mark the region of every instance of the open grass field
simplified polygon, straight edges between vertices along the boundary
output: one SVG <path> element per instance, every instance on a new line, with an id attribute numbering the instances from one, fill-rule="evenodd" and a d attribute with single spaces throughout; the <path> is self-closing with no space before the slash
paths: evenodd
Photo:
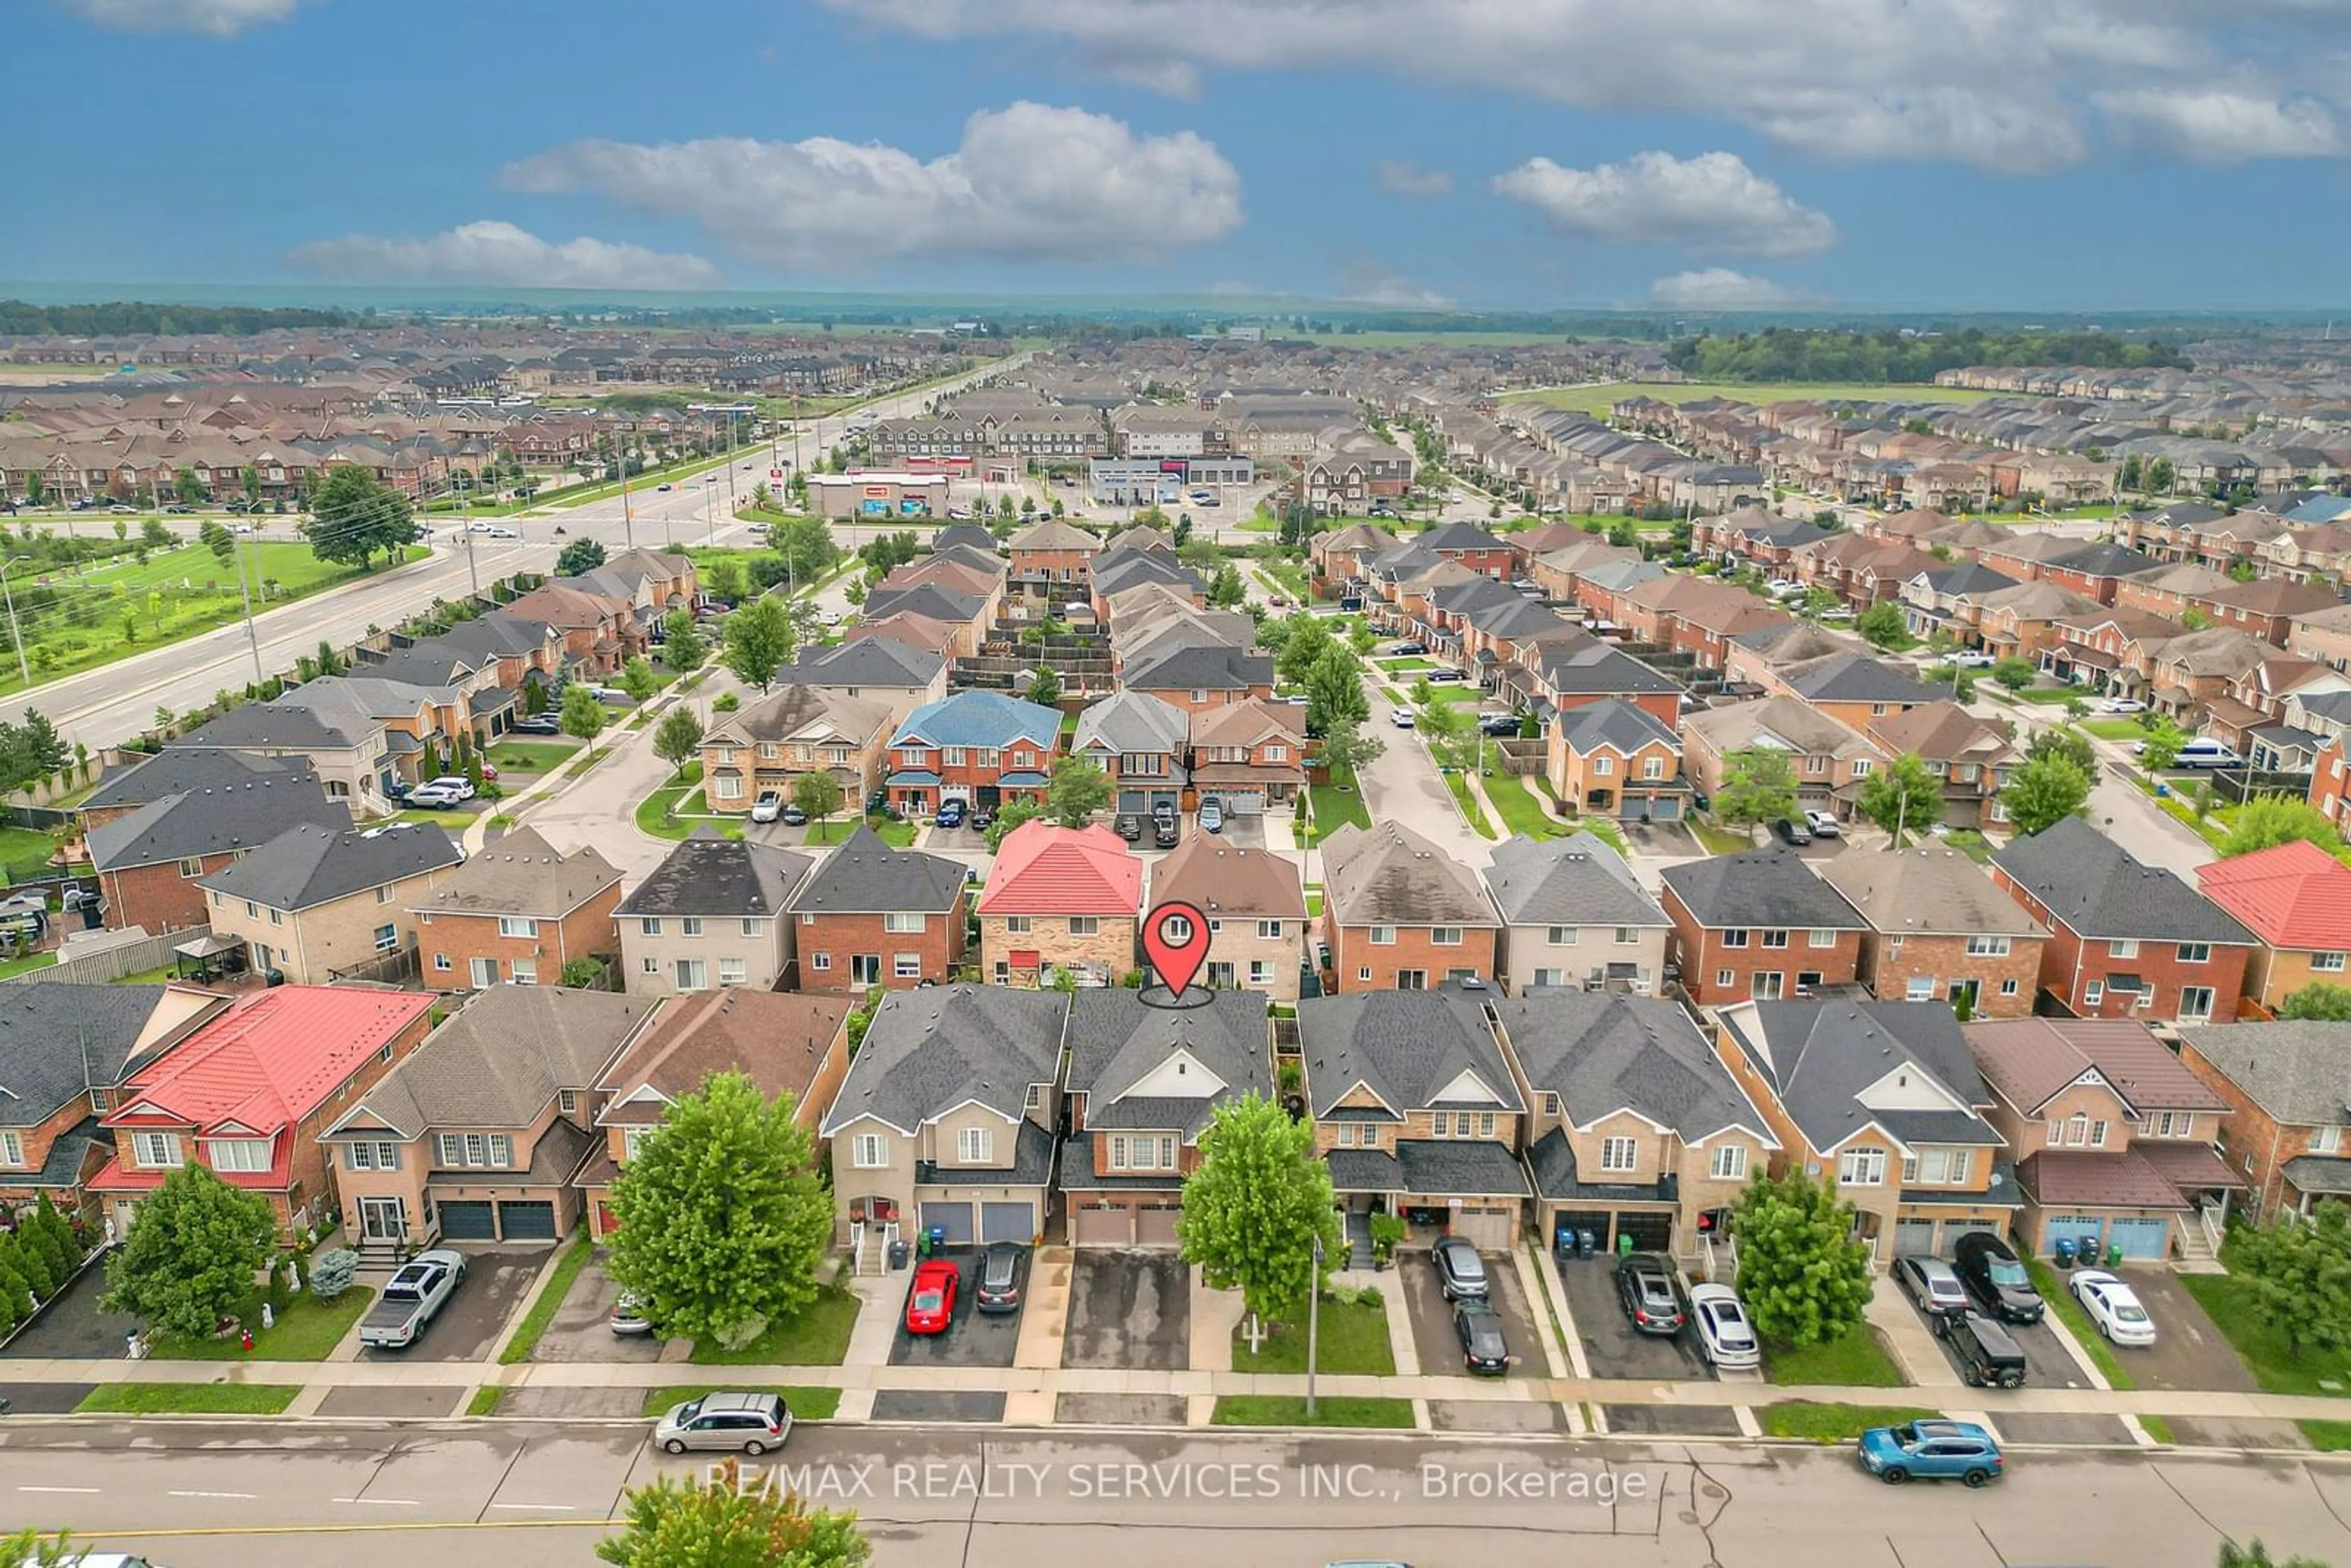
<path id="1" fill-rule="evenodd" d="M 1538 390 L 1510 395 L 1555 407 L 1604 415 L 1614 402 L 1627 396 L 1646 395 L 1677 403 L 1719 397 L 1761 405 L 1782 401 L 1868 402 L 1896 399 L 1957 403 L 1973 403 L 1996 394 L 1980 391 L 1919 385 L 1875 385 L 1857 383 L 1663 383 L 1614 382 Z"/>

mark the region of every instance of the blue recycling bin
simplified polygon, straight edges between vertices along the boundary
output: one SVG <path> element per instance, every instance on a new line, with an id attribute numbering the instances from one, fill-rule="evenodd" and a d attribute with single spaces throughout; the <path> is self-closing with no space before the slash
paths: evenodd
<path id="1" fill-rule="evenodd" d="M 2060 1269 L 2070 1270 L 2074 1265 L 2076 1255 L 2076 1243 L 2073 1238 L 2059 1238 L 2054 1241 L 2053 1249 L 2055 1262 Z"/>
<path id="2" fill-rule="evenodd" d="M 926 1232 L 926 1256 L 935 1256 L 942 1253 L 946 1243 L 946 1235 L 944 1228 L 931 1228 Z"/>

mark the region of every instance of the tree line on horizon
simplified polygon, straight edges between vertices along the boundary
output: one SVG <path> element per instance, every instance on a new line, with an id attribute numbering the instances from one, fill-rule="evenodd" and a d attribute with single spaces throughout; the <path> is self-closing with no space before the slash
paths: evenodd
<path id="1" fill-rule="evenodd" d="M 1771 327 L 1761 332 L 1687 337 L 1674 340 L 1666 351 L 1668 362 L 1696 382 L 1798 382 L 1880 383 L 1928 382 L 1941 371 L 1974 366 L 2062 365 L 2107 369 L 2189 368 L 2189 361 L 2175 345 L 2158 339 L 2134 340 L 2102 331 L 2072 329 L 1991 331 L 1972 328 L 1928 335 Z"/>

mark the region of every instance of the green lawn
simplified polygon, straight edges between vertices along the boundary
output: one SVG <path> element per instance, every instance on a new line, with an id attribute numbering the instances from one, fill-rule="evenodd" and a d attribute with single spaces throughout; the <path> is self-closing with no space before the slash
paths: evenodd
<path id="1" fill-rule="evenodd" d="M 140 1416 L 182 1414 L 225 1415 L 274 1415 L 282 1413 L 300 1391 L 298 1386 L 224 1383 L 191 1384 L 125 1382 L 100 1385 L 76 1406 L 76 1414 L 116 1414 Z"/>
<path id="2" fill-rule="evenodd" d="M 2147 732 L 2131 718 L 2117 716 L 2089 717 L 2077 721 L 2077 727 L 2095 737 L 2111 741 L 2126 743 L 2145 738 Z"/>
<path id="3" fill-rule="evenodd" d="M 834 1288 L 820 1288 L 815 1302 L 795 1318 L 772 1325 L 768 1332 L 741 1348 L 730 1351 L 715 1343 L 697 1343 L 690 1360 L 698 1364 L 737 1365 L 839 1365 L 844 1356 L 858 1312 L 858 1299 L 851 1292 Z"/>
<path id="4" fill-rule="evenodd" d="M 2271 1393 L 2339 1396 L 2351 1387 L 2351 1356 L 2305 1347 L 2298 1358 L 2290 1353 L 2283 1334 L 2256 1315 L 2246 1282 L 2231 1275 L 2180 1274 L 2178 1281 L 2199 1302 L 2237 1353 L 2263 1391 Z"/>
<path id="5" fill-rule="evenodd" d="M 1491 840 L 1498 836 L 1493 825 L 1471 791 L 1467 777 L 1458 773 L 1447 773 L 1443 776 L 1448 790 L 1453 796 L 1469 827 L 1482 838 Z"/>
<path id="6" fill-rule="evenodd" d="M 1310 798 L 1317 832 L 1326 838 L 1341 825 L 1350 823 L 1367 830 L 1370 825 L 1368 811 L 1359 789 L 1342 789 L 1335 785 L 1310 785 Z"/>
<path id="7" fill-rule="evenodd" d="M 499 1354 L 500 1364 L 514 1364 L 529 1361 L 540 1339 L 578 1276 L 590 1258 L 592 1249 L 584 1232 L 556 1260 L 540 1293 Z"/>
<path id="8" fill-rule="evenodd" d="M 575 739 L 502 740 L 491 747 L 487 755 L 489 763 L 499 769 L 502 776 L 516 773 L 540 773 L 560 767 L 579 753 L 581 743 Z"/>
<path id="9" fill-rule="evenodd" d="M 496 1414 L 503 1399 L 505 1388 L 496 1385 L 487 1385 L 475 1389 L 465 1408 L 465 1414 L 471 1416 L 491 1416 Z"/>
<path id="10" fill-rule="evenodd" d="M 1758 1412 L 1760 1424 L 1767 1437 L 1827 1443 L 1851 1441 L 1867 1428 L 1936 1417 L 1938 1412 L 1906 1406 L 1866 1406 L 1793 1401 L 1767 1406 Z"/>
<path id="11" fill-rule="evenodd" d="M 331 1302 L 321 1302 L 308 1291 L 296 1297 L 269 1329 L 255 1329 L 255 1349 L 245 1353 L 238 1338 L 158 1336 L 151 1354 L 159 1361 L 204 1360 L 324 1361 L 364 1313 L 375 1295 L 372 1288 L 355 1286 Z"/>
<path id="12" fill-rule="evenodd" d="M 2158 1443 L 2173 1446 L 2176 1442 L 2174 1432 L 2168 1420 L 2158 1416 L 2142 1416 L 2138 1417 L 2140 1425 Z M 2314 1423 L 2306 1425 L 2331 1426 L 2331 1423 Z"/>
<path id="13" fill-rule="evenodd" d="M 1973 403 L 1997 394 L 1987 392 L 1918 384 L 1811 383 L 1668 383 L 1614 382 L 1583 386 L 1544 389 L 1511 395 L 1554 407 L 1604 416 L 1617 400 L 1643 394 L 1677 404 L 1719 397 L 1760 406 L 1781 401 L 1873 402 L 1899 398 L 1904 401 Z"/>
<path id="14" fill-rule="evenodd" d="M 0 980 L 54 966 L 57 960 L 55 952 L 23 954 L 0 963 Z"/>
<path id="15" fill-rule="evenodd" d="M 850 836 L 857 827 L 870 823 L 882 840 L 893 848 L 907 849 L 913 846 L 919 829 L 914 822 L 880 816 L 870 818 L 845 815 L 810 824 L 805 842 L 817 845 L 837 844 Z"/>
<path id="16" fill-rule="evenodd" d="M 1802 1347 L 1766 1345 L 1765 1362 L 1769 1381 L 1776 1385 L 1814 1385 L 1900 1387 L 1908 1382 L 1874 1330 L 1865 1324 L 1837 1340 L 1823 1344 Z"/>
<path id="17" fill-rule="evenodd" d="M 1228 1396 L 1217 1399 L 1211 1424 L 1230 1427 L 1288 1427 L 1413 1428 L 1414 1421 L 1412 1401 L 1401 1398 L 1321 1396 L 1314 1417 L 1307 1417 L 1303 1396 Z"/>
<path id="18" fill-rule="evenodd" d="M 1497 772 L 1484 779 L 1487 793 L 1500 819 L 1506 835 L 1541 839 L 1564 837 L 1574 831 L 1549 814 L 1542 801 L 1531 791 L 1524 779 Z"/>
<path id="19" fill-rule="evenodd" d="M 789 1385 L 689 1385 L 652 1387 L 646 1390 L 642 1414 L 647 1417 L 659 1417 L 674 1406 L 718 1390 L 769 1392 L 781 1396 L 796 1419 L 826 1420 L 836 1416 L 842 1391 L 833 1387 Z"/>
<path id="20" fill-rule="evenodd" d="M 2051 1267 L 2040 1259 L 2026 1259 L 2025 1263 L 2036 1290 L 2114 1389 L 2128 1390 L 2136 1385 L 2090 1321 L 2085 1310 Z"/>
<path id="21" fill-rule="evenodd" d="M 1384 1303 L 1337 1302 L 1325 1301 L 1319 1312 L 1317 1369 L 1320 1373 L 1394 1375 L 1395 1366 Z M 1253 1373 L 1301 1374 L 1306 1370 L 1307 1326 L 1302 1319 L 1295 1324 L 1277 1324 L 1260 1350 L 1252 1352 L 1244 1330 L 1237 1328 L 1233 1335 L 1233 1371 Z"/>
<path id="22" fill-rule="evenodd" d="M 1381 658 L 1374 661 L 1381 669 L 1393 673 L 1407 673 L 1430 671 L 1441 667 L 1438 663 L 1424 656 L 1405 655 L 1397 657 Z"/>
<path id="23" fill-rule="evenodd" d="M 1743 852 L 1754 847 L 1750 837 L 1740 831 L 1720 828 L 1692 819 L 1687 825 L 1709 855 L 1723 855 Z"/>
<path id="24" fill-rule="evenodd" d="M 2351 1422 L 2312 1420 L 2304 1420 L 2296 1424 L 2314 1449 L 2324 1452 L 2338 1452 L 2351 1449 Z M 2150 1425 L 2150 1417 L 2141 1417 L 2142 1425 Z M 2169 1441 L 2168 1435 L 2163 1440 Z"/>

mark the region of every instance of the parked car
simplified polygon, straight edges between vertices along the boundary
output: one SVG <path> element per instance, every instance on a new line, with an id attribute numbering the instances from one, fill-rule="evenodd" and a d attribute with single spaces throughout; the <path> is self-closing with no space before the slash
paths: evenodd
<path id="1" fill-rule="evenodd" d="M 1709 1363 L 1720 1369 L 1750 1369 L 1761 1365 L 1760 1343 L 1745 1308 L 1730 1287 L 1714 1283 L 1694 1285 L 1689 1291 L 1690 1311 L 1702 1353 Z"/>
<path id="2" fill-rule="evenodd" d="M 2244 759 L 2240 753 L 2220 741 L 2199 737 L 2189 741 L 2179 748 L 2172 766 L 2183 768 L 2225 768 L 2242 767 Z"/>
<path id="3" fill-rule="evenodd" d="M 935 1259 L 922 1262 L 915 1270 L 905 1309 L 904 1328 L 909 1334 L 935 1334 L 945 1333 L 950 1324 L 960 1283 L 960 1267 L 952 1261 Z"/>
<path id="4" fill-rule="evenodd" d="M 1416 728 L 1416 719 L 1411 710 L 1402 707 L 1397 707 L 1391 711 L 1391 723 L 1395 727 L 1408 730 Z"/>
<path id="5" fill-rule="evenodd" d="M 755 823 L 772 823 L 778 821 L 783 809 L 784 800 L 779 790 L 768 789 L 761 792 L 756 800 L 751 809 L 750 817 Z"/>
<path id="6" fill-rule="evenodd" d="M 2131 699 L 2108 697 L 2098 700 L 2091 705 L 2095 712 L 2110 715 L 2132 715 L 2147 712 L 2147 703 Z"/>
<path id="7" fill-rule="evenodd" d="M 976 1281 L 975 1306 L 979 1312 L 994 1314 L 1018 1311 L 1020 1303 L 1019 1274 L 1022 1248 L 1011 1242 L 991 1243 L 982 1257 Z"/>
<path id="8" fill-rule="evenodd" d="M 1979 1488 L 2003 1475 L 2003 1457 L 1988 1429 L 1976 1423 L 1944 1420 L 1921 1420 L 1901 1426 L 1867 1428 L 1858 1439 L 1857 1455 L 1865 1469 L 1888 1484 L 1900 1484 L 1914 1479 L 1959 1479 L 1970 1488 Z"/>
<path id="9" fill-rule="evenodd" d="M 935 821 L 938 828 L 954 829 L 963 827 L 967 810 L 961 800 L 950 800 L 942 804 L 937 813 Z"/>
<path id="10" fill-rule="evenodd" d="M 1468 678 L 1460 670 L 1446 667 L 1441 667 L 1421 673 L 1433 685 L 1463 683 Z"/>
<path id="11" fill-rule="evenodd" d="M 380 1349 L 398 1349 L 409 1346 L 447 1303 L 467 1271 L 465 1259 L 454 1250 L 434 1248 L 421 1253 L 396 1271 L 361 1321 L 358 1336 L 362 1346 Z"/>
<path id="12" fill-rule="evenodd" d="M 1220 799 L 1215 796 L 1206 796 L 1201 799 L 1197 812 L 1199 826 L 1206 831 L 1213 833 L 1221 832 L 1225 821 L 1224 811 Z"/>
<path id="13" fill-rule="evenodd" d="M 1621 1304 L 1636 1332 L 1666 1337 L 1678 1333 L 1687 1320 L 1670 1262 L 1660 1254 L 1635 1252 L 1623 1255 L 1616 1264 L 1615 1280 Z"/>
<path id="14" fill-rule="evenodd" d="M 1425 655 L 1427 652 L 1426 644 L 1417 641 L 1404 641 L 1395 644 L 1387 651 L 1391 656 L 1413 656 Z"/>
<path id="15" fill-rule="evenodd" d="M 2030 1369 L 2023 1351 L 1997 1319 L 1971 1311 L 1949 1321 L 1943 1335 L 1960 1370 L 1963 1382 L 1973 1387 L 1997 1386 L 2007 1390 L 2023 1385 Z"/>
<path id="16" fill-rule="evenodd" d="M 1813 836 L 1808 826 L 1800 820 L 1782 818 L 1773 822 L 1773 832 L 1791 846 L 1809 845 L 1813 841 Z"/>
<path id="17" fill-rule="evenodd" d="M 794 1419 L 783 1397 L 768 1392 L 721 1390 L 672 1407 L 657 1422 L 653 1436 L 654 1446 L 674 1456 L 692 1450 L 727 1450 L 755 1457 L 782 1447 L 789 1437 Z"/>
<path id="18" fill-rule="evenodd" d="M 1841 828 L 1832 812 L 1816 810 L 1807 810 L 1802 814 L 1806 824 L 1815 838 L 1835 838 L 1841 836 Z"/>
<path id="19" fill-rule="evenodd" d="M 2042 1321 L 2046 1306 L 2032 1283 L 2027 1269 L 2003 1239 L 1987 1231 L 1963 1235 L 1954 1248 L 1954 1269 L 1980 1301 L 2002 1320 L 2027 1323 Z"/>
<path id="20" fill-rule="evenodd" d="M 462 803 L 463 797 L 453 789 L 436 784 L 427 784 L 410 789 L 401 798 L 402 805 L 412 808 L 439 810 L 455 808 Z"/>
<path id="21" fill-rule="evenodd" d="M 617 1336 L 631 1337 L 651 1335 L 653 1325 L 636 1298 L 624 1291 L 616 1300 L 609 1314 L 608 1324 L 611 1333 Z"/>
<path id="22" fill-rule="evenodd" d="M 513 733 L 526 735 L 555 736 L 562 733 L 559 716 L 552 713 L 539 713 L 528 716 L 516 721 L 511 727 Z"/>
<path id="23" fill-rule="evenodd" d="M 1130 814 L 1119 816 L 1116 820 L 1116 831 L 1121 838 L 1129 843 L 1139 842 L 1143 835 L 1143 821 L 1140 817 Z"/>
<path id="24" fill-rule="evenodd" d="M 1939 662 L 1947 665 L 1968 669 L 1981 669 L 1992 667 L 1998 661 L 1991 655 L 1975 650 L 1957 650 L 1946 654 Z"/>
<path id="25" fill-rule="evenodd" d="M 672 482 L 661 482 L 656 486 L 657 492 L 671 492 L 674 487 Z"/>
<path id="26" fill-rule="evenodd" d="M 992 826 L 996 819 L 996 813 L 992 809 L 984 806 L 974 808 L 969 818 L 969 825 L 973 830 L 984 831 Z"/>
<path id="27" fill-rule="evenodd" d="M 474 799 L 476 793 L 475 786 L 465 777 L 461 775 L 441 775 L 427 780 L 424 787 L 451 791 L 460 801 Z"/>
<path id="28" fill-rule="evenodd" d="M 1489 1295 L 1489 1281 L 1483 1261 L 1475 1246 L 1464 1238 L 1449 1236 L 1438 1239 L 1432 1247 L 1432 1259 L 1442 1295 L 1446 1301 L 1483 1300 Z"/>
<path id="29" fill-rule="evenodd" d="M 1462 1351 L 1465 1369 L 1474 1375 L 1502 1375 L 1508 1373 L 1510 1358 L 1499 1313 L 1482 1298 L 1461 1301 L 1455 1309 L 1454 1322 Z"/>
<path id="30" fill-rule="evenodd" d="M 1155 819 L 1154 828 L 1154 841 L 1156 848 L 1164 850 L 1175 848 L 1180 840 L 1180 829 L 1176 820 L 1171 816 Z"/>
<path id="31" fill-rule="evenodd" d="M 1938 1333 L 1942 1333 L 1951 1320 L 1966 1315 L 1971 1302 L 1959 1274 L 1944 1260 L 1929 1256 L 1911 1254 L 1896 1257 L 1893 1270 L 1897 1282 Z"/>
<path id="32" fill-rule="evenodd" d="M 2157 1339 L 2156 1326 L 2129 1284 L 2105 1270 L 2081 1269 L 2070 1275 L 2069 1288 L 2104 1337 L 2112 1343 L 2126 1345 L 2151 1345 Z"/>
<path id="33" fill-rule="evenodd" d="M 1481 732 L 1490 737 L 1511 737 L 1519 734 L 1522 727 L 1522 720 L 1515 714 L 1485 715 L 1479 722 Z"/>
<path id="34" fill-rule="evenodd" d="M 778 820 L 785 826 L 805 826 L 809 820 L 807 812 L 796 803 L 788 801 L 782 808 Z"/>

